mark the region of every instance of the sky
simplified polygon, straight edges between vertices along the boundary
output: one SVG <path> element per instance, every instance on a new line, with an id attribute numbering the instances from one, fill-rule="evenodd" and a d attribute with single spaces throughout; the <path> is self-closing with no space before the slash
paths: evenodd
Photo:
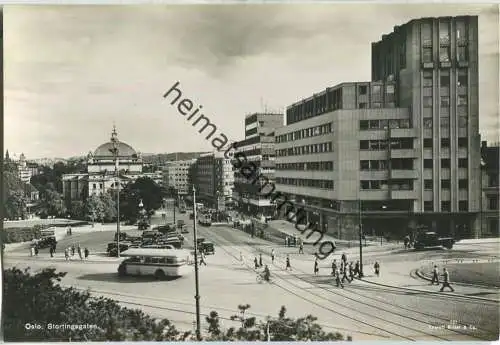
<path id="1" fill-rule="evenodd" d="M 212 146 L 161 96 L 178 80 L 184 97 L 191 98 L 195 106 L 202 105 L 205 114 L 233 142 L 244 137 L 244 116 L 251 113 L 266 111 L 283 112 L 286 106 L 336 84 L 352 81 L 369 81 L 371 77 L 371 44 L 400 25 L 414 18 L 456 15 L 479 15 L 479 48 L 480 130 L 483 140 L 498 141 L 499 133 L 499 68 L 498 5 L 451 5 L 291 4 L 285 5 L 162 5 L 96 6 L 4 6 L 4 148 L 13 153 L 23 153 L 29 158 L 83 156 L 109 140 L 114 122 L 120 139 L 143 153 L 210 151 Z"/>

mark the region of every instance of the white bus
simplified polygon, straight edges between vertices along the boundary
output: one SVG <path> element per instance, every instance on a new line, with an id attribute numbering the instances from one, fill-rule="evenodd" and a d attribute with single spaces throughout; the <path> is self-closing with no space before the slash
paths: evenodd
<path id="1" fill-rule="evenodd" d="M 159 279 L 163 279 L 167 277 L 179 277 L 190 273 L 192 269 L 188 264 L 190 261 L 190 252 L 186 250 L 178 249 L 152 248 L 131 248 L 119 254 L 128 258 L 121 262 L 118 268 L 118 272 L 119 276 L 134 275 L 151 275 Z"/>

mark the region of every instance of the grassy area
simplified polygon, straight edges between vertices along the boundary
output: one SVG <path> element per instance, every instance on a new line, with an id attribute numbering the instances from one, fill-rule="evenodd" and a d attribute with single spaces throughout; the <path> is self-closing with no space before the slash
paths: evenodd
<path id="1" fill-rule="evenodd" d="M 498 263 L 494 262 L 495 263 L 475 263 L 453 264 L 447 264 L 445 267 L 449 270 L 451 283 L 456 282 L 471 284 L 476 284 L 490 286 L 500 288 L 500 275 Z M 432 274 L 430 269 L 426 267 L 423 271 L 427 276 Z M 442 272 L 442 267 L 439 267 L 441 275 Z"/>
<path id="2" fill-rule="evenodd" d="M 59 219 L 26 219 L 28 220 L 10 221 L 4 221 L 3 226 L 4 229 L 19 228 L 25 228 L 32 227 L 36 225 L 49 226 L 57 226 L 78 225 L 82 225 L 88 223 L 77 220 Z"/>

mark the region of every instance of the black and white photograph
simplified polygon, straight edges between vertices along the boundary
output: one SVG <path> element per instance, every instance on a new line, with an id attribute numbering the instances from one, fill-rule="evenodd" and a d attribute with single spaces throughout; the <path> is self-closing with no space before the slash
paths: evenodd
<path id="1" fill-rule="evenodd" d="M 5 342 L 204 341 L 495 341 L 499 339 L 500 289 L 499 161 L 500 157 L 499 5 L 467 3 L 284 2 L 216 1 L 209 3 L 73 4 L 3 5 L 1 12 L 3 69 L 2 262 L 1 333 Z"/>

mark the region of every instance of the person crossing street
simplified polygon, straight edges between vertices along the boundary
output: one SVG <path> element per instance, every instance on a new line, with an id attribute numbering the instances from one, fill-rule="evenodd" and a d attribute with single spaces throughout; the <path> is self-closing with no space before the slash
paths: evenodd
<path id="1" fill-rule="evenodd" d="M 449 277 L 449 273 L 446 268 L 443 268 L 443 275 L 442 273 L 443 279 L 443 284 L 440 290 L 440 292 L 443 292 L 445 287 L 448 287 L 453 293 L 454 291 L 455 290 L 451 287 Z"/>
<path id="2" fill-rule="evenodd" d="M 289 255 L 287 255 L 286 260 L 286 266 L 285 270 L 291 269 L 290 270 L 291 272 L 292 268 L 291 267 Z"/>
<path id="3" fill-rule="evenodd" d="M 271 259 L 273 265 L 274 263 L 275 255 L 274 248 L 271 250 Z"/>
<path id="4" fill-rule="evenodd" d="M 319 271 L 319 265 L 317 257 L 314 262 L 314 274 L 317 275 Z"/>
<path id="5" fill-rule="evenodd" d="M 377 277 L 379 277 L 380 273 L 380 264 L 377 262 L 375 262 L 374 266 L 374 270 Z"/>
<path id="6" fill-rule="evenodd" d="M 260 252 L 259 257 L 259 266 L 262 267 L 263 265 L 262 255 Z"/>
<path id="7" fill-rule="evenodd" d="M 204 264 L 206 267 L 207 265 L 205 260 L 205 256 L 203 251 L 201 249 L 200 254 L 200 260 L 199 265 Z"/>
<path id="8" fill-rule="evenodd" d="M 86 247 L 84 250 L 85 259 L 87 260 L 89 255 L 89 249 Z"/>
<path id="9" fill-rule="evenodd" d="M 336 273 L 338 269 L 336 260 L 335 258 L 332 262 L 332 274 L 335 278 L 336 274 Z"/>
<path id="10" fill-rule="evenodd" d="M 433 284 L 436 283 L 436 285 L 440 285 L 439 280 L 438 268 L 437 265 L 434 265 L 433 272 L 432 280 L 431 281 L 431 285 L 435 285 Z"/>
<path id="11" fill-rule="evenodd" d="M 336 285 L 338 287 L 344 288 L 344 286 L 340 276 L 341 275 L 339 270 L 338 267 L 335 273 L 335 277 Z"/>

